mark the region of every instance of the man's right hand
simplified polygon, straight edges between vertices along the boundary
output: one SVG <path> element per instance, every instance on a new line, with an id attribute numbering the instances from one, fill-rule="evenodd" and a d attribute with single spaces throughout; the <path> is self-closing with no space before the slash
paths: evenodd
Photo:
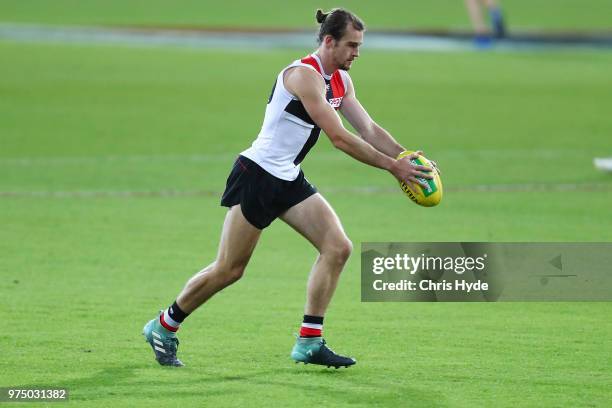
<path id="1" fill-rule="evenodd" d="M 427 184 L 423 181 L 417 179 L 419 178 L 426 179 L 433 179 L 433 175 L 429 173 L 433 171 L 432 167 L 420 165 L 416 165 L 412 163 L 412 160 L 416 159 L 424 153 L 421 151 L 417 151 L 398 160 L 396 160 L 389 171 L 400 181 L 408 183 L 417 184 L 427 188 Z"/>

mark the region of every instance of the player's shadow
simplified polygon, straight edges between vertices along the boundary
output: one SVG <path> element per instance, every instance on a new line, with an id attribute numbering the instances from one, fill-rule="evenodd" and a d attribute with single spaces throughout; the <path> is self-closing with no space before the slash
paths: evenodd
<path id="1" fill-rule="evenodd" d="M 194 374 L 192 370 L 181 368 L 157 366 L 145 364 L 114 367 L 107 367 L 97 371 L 93 374 L 79 378 L 52 383 L 54 388 L 64 388 L 69 390 L 69 401 L 113 400 L 123 397 L 150 397 L 164 392 L 173 393 L 180 389 L 180 395 L 187 396 L 221 395 L 227 393 L 226 389 L 219 390 L 209 389 L 203 390 L 199 386 L 188 390 L 188 385 L 198 385 L 210 383 L 222 383 L 248 381 L 248 376 L 213 376 L 209 378 Z M 135 371 L 151 369 L 152 368 L 173 375 L 175 379 L 166 376 L 162 382 L 153 382 L 150 376 L 145 376 Z M 42 384 L 31 384 L 29 385 L 20 385 L 20 388 L 39 388 Z"/>
<path id="2" fill-rule="evenodd" d="M 274 370 L 273 373 L 278 375 L 280 371 L 287 380 L 260 380 L 258 375 L 248 380 L 248 383 L 266 386 L 275 386 L 293 390 L 295 392 L 305 392 L 312 395 L 325 395 L 326 399 L 335 399 L 338 405 L 352 404 L 412 406 L 417 407 L 443 407 L 447 405 L 441 402 L 441 395 L 434 399 L 430 391 L 408 386 L 400 383 L 389 376 L 381 373 L 380 380 L 367 379 L 357 371 L 359 367 L 353 368 L 328 369 L 317 367 L 308 367 L 285 368 L 281 370 Z M 325 384 L 319 383 L 320 378 L 325 378 Z M 309 379 L 313 379 L 317 382 L 309 383 Z"/>
<path id="3" fill-rule="evenodd" d="M 204 402 L 207 397 L 246 394 L 255 392 L 259 389 L 273 390 L 282 389 L 297 393 L 313 393 L 313 395 L 325 395 L 326 400 L 335 400 L 339 405 L 350 404 L 360 404 L 377 405 L 377 403 L 435 407 L 446 405 L 437 398 L 433 399 L 428 391 L 404 385 L 381 373 L 381 377 L 376 380 L 366 378 L 354 368 L 328 369 L 321 367 L 309 367 L 299 366 L 265 370 L 257 369 L 244 371 L 241 375 L 221 375 L 217 372 L 206 373 L 206 369 L 186 368 L 158 367 L 147 364 L 116 367 L 106 367 L 91 375 L 54 384 L 54 387 L 69 389 L 70 401 L 117 400 L 123 397 L 136 398 L 140 397 L 147 398 L 165 393 L 178 393 L 182 396 L 202 398 Z M 161 370 L 164 378 L 154 382 L 151 376 L 136 371 L 150 369 Z"/>

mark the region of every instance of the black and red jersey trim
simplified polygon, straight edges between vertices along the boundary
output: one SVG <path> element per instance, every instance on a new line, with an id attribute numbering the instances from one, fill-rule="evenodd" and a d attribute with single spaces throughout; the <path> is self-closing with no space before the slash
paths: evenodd
<path id="1" fill-rule="evenodd" d="M 340 71 L 336 70 L 329 79 L 325 78 L 317 61 L 312 55 L 301 59 L 302 63 L 310 65 L 322 76 L 325 82 L 326 90 L 326 98 L 332 107 L 337 110 L 340 108 L 342 100 L 345 94 L 345 86 Z M 285 108 L 285 112 L 295 116 L 305 122 L 314 126 L 306 142 L 296 157 L 293 163 L 297 165 L 301 163 L 307 154 L 317 142 L 320 135 L 321 130 L 312 119 L 306 110 L 301 101 L 297 100 L 291 100 Z"/>

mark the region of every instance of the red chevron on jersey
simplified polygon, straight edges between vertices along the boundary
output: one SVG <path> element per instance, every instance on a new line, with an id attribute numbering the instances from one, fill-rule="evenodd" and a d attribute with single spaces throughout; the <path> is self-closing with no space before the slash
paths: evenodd
<path id="1" fill-rule="evenodd" d="M 320 67 L 318 61 L 314 56 L 311 55 L 301 59 L 301 62 L 312 66 L 322 75 L 325 81 L 327 91 L 326 95 L 328 102 L 333 108 L 338 109 L 340 108 L 345 92 L 344 84 L 340 70 L 337 70 L 332 74 L 330 79 L 326 79 L 322 72 L 322 67 Z"/>
<path id="2" fill-rule="evenodd" d="M 334 98 L 341 98 L 343 97 L 345 93 L 345 89 L 343 81 L 341 74 L 339 70 L 336 70 L 332 76 L 330 81 L 331 85 L 332 91 Z"/>
<path id="3" fill-rule="evenodd" d="M 302 63 L 307 64 L 313 66 L 321 75 L 321 69 L 318 64 L 315 58 L 311 55 L 308 56 L 301 59 L 301 61 Z"/>

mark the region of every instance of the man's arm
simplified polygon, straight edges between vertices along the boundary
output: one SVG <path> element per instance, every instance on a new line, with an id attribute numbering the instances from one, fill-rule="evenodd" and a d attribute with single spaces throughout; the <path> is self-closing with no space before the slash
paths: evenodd
<path id="1" fill-rule="evenodd" d="M 299 99 L 312 119 L 327 135 L 335 147 L 356 159 L 366 164 L 389 171 L 399 180 L 422 184 L 416 177 L 431 179 L 432 175 L 426 174 L 430 169 L 424 166 L 413 165 L 409 160 L 416 157 L 409 156 L 400 160 L 396 160 L 380 152 L 369 144 L 345 129 L 338 115 L 325 99 L 325 83 L 319 75 L 308 68 L 297 67 L 287 71 L 284 78 L 285 88 Z"/>
<path id="2" fill-rule="evenodd" d="M 395 158 L 406 149 L 393 138 L 390 133 L 376 123 L 372 119 L 356 97 L 354 88 L 350 78 L 347 74 L 347 89 L 344 96 L 340 110 L 344 116 L 362 138 L 376 149 L 388 156 Z"/>

